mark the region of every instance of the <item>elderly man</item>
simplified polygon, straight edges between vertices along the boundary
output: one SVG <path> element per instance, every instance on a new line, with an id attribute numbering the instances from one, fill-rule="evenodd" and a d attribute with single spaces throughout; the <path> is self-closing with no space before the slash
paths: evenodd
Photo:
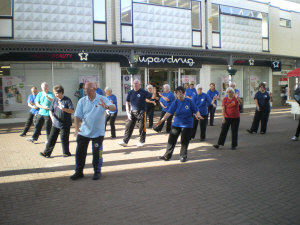
<path id="1" fill-rule="evenodd" d="M 144 99 L 154 99 L 156 94 L 156 89 L 154 89 L 152 94 L 147 91 L 140 88 L 140 81 L 136 79 L 136 80 L 133 81 L 133 90 L 129 91 L 127 96 L 126 103 L 126 110 L 128 118 L 128 120 L 126 124 L 125 132 L 125 136 L 123 140 L 123 141 L 117 143 L 123 147 L 127 146 L 128 143 L 132 134 L 135 125 L 138 120 L 139 124 L 139 128 L 140 140 L 138 144 L 137 145 L 138 147 L 142 147 L 144 145 L 146 136 L 146 114 L 145 110 L 146 100 Z"/>
<path id="2" fill-rule="evenodd" d="M 103 161 L 102 154 L 102 143 L 104 138 L 105 132 L 105 120 L 106 110 L 114 111 L 116 109 L 115 105 L 110 102 L 106 97 L 96 94 L 97 86 L 93 83 L 85 83 L 85 90 L 87 95 L 79 100 L 74 116 L 75 134 L 73 135 L 77 136 L 76 160 L 75 169 L 75 173 L 70 177 L 73 181 L 84 177 L 83 170 L 84 169 L 88 146 L 90 141 L 92 141 L 93 166 L 94 170 L 93 180 L 98 180 L 101 176 L 101 169 Z M 80 127 L 80 121 L 82 122 Z"/>
<path id="3" fill-rule="evenodd" d="M 31 93 L 28 97 L 27 104 L 28 102 L 28 108 L 29 106 L 30 110 L 23 132 L 19 135 L 22 137 L 25 136 L 33 122 L 34 118 L 39 111 L 39 109 L 35 104 L 35 99 L 37 95 L 38 92 L 36 87 L 32 87 L 31 89 Z"/>
<path id="4" fill-rule="evenodd" d="M 49 108 L 54 97 L 53 93 L 49 91 L 48 90 L 48 85 L 45 81 L 41 85 L 41 87 L 42 91 L 37 94 L 35 101 L 36 106 L 40 109 L 37 118 L 34 132 L 31 138 L 26 139 L 31 142 L 37 141 L 44 123 L 45 121 L 45 127 L 47 136 L 47 140 L 48 140 L 50 133 L 52 125 L 52 123 L 51 119 L 49 115 Z"/>

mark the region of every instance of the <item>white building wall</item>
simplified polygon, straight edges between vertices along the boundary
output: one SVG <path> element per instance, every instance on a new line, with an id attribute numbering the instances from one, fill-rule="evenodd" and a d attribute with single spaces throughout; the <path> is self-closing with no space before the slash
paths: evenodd
<path id="1" fill-rule="evenodd" d="M 93 41 L 93 10 L 92 1 L 82 0 L 37 0 L 33 1 L 21 0 L 14 0 L 14 40 L 55 41 L 63 41 L 82 42 Z"/>

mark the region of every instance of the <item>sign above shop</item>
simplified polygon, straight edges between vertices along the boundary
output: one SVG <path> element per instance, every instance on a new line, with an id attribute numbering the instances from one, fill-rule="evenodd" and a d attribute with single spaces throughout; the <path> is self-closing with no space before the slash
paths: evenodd
<path id="1" fill-rule="evenodd" d="M 272 61 L 271 64 L 272 71 L 281 71 L 281 62 L 279 61 Z"/>
<path id="2" fill-rule="evenodd" d="M 171 55 L 173 56 L 141 56 L 135 57 L 135 61 L 138 67 L 173 67 L 192 68 L 200 68 L 201 66 L 200 60 L 196 58 L 186 57 L 181 57 L 175 56 Z"/>

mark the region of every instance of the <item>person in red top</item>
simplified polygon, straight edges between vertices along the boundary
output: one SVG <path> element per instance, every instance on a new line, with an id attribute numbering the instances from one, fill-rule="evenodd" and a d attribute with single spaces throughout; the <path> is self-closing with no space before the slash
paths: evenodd
<path id="1" fill-rule="evenodd" d="M 241 104 L 241 100 L 235 93 L 233 88 L 230 87 L 226 89 L 226 91 L 227 97 L 224 98 L 222 102 L 222 116 L 223 114 L 222 122 L 222 127 L 218 142 L 218 144 L 214 145 L 213 146 L 218 149 L 220 145 L 224 146 L 224 145 L 229 128 L 231 125 L 232 139 L 232 150 L 235 150 L 237 146 L 238 142 L 238 132 L 240 120 L 239 104 Z"/>

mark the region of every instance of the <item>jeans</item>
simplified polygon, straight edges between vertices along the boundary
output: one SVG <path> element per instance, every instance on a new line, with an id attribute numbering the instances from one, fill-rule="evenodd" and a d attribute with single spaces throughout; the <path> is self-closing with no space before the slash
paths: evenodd
<path id="1" fill-rule="evenodd" d="M 222 124 L 222 127 L 218 142 L 218 145 L 224 145 L 229 128 L 231 125 L 232 141 L 232 147 L 236 147 L 238 144 L 238 132 L 240 120 L 240 118 L 225 118 L 225 123 Z"/>
<path id="2" fill-rule="evenodd" d="M 126 143 L 128 143 L 130 139 L 134 129 L 136 123 L 137 121 L 139 125 L 139 129 L 140 141 L 141 143 L 145 143 L 146 133 L 146 128 L 145 123 L 146 125 L 145 119 L 146 121 L 146 116 L 144 111 L 132 111 L 131 114 L 131 120 L 128 120 L 125 126 L 125 135 L 123 141 Z"/>
<path id="3" fill-rule="evenodd" d="M 47 137 L 47 141 L 49 137 L 51 131 L 52 123 L 50 116 L 43 116 L 38 114 L 34 132 L 32 136 L 32 137 L 34 140 L 38 140 L 38 138 L 41 132 L 43 125 L 45 121 L 45 126 Z"/>
<path id="4" fill-rule="evenodd" d="M 53 126 L 52 125 L 51 131 L 49 136 L 47 146 L 46 144 L 46 149 L 44 150 L 44 154 L 49 156 L 51 155 L 54 148 L 59 134 L 60 134 L 61 144 L 62 144 L 63 154 L 69 154 L 69 143 L 70 127 L 61 128 L 57 128 Z"/>
<path id="5" fill-rule="evenodd" d="M 166 148 L 166 152 L 164 155 L 165 158 L 169 159 L 171 158 L 175 147 L 179 136 L 181 132 L 181 145 L 180 156 L 184 158 L 187 158 L 187 151 L 189 143 L 193 128 L 187 128 L 175 127 L 173 125 L 169 135 L 167 149 Z"/>
<path id="6" fill-rule="evenodd" d="M 202 140 L 206 138 L 206 131 L 208 120 L 208 115 L 200 115 L 205 119 L 201 120 L 197 120 L 194 116 L 193 120 L 194 119 L 193 129 L 192 133 L 191 138 L 195 138 L 197 130 L 198 124 L 200 125 L 200 139 L 202 139 Z"/>
<path id="7" fill-rule="evenodd" d="M 111 132 L 111 137 L 116 137 L 115 122 L 117 115 L 117 113 L 108 113 L 110 114 L 106 114 L 105 129 L 106 131 L 106 126 L 108 121 L 110 122 Z"/>
<path id="8" fill-rule="evenodd" d="M 75 172 L 78 173 L 83 173 L 83 171 L 85 164 L 88 146 L 91 139 L 92 141 L 92 150 L 93 158 L 92 162 L 95 174 L 101 172 L 102 164 L 103 164 L 103 160 L 102 156 L 103 148 L 102 144 L 104 139 L 104 136 L 100 136 L 96 138 L 90 138 L 79 135 L 77 137 L 77 144 L 75 160 L 76 160 L 75 168 Z"/>

